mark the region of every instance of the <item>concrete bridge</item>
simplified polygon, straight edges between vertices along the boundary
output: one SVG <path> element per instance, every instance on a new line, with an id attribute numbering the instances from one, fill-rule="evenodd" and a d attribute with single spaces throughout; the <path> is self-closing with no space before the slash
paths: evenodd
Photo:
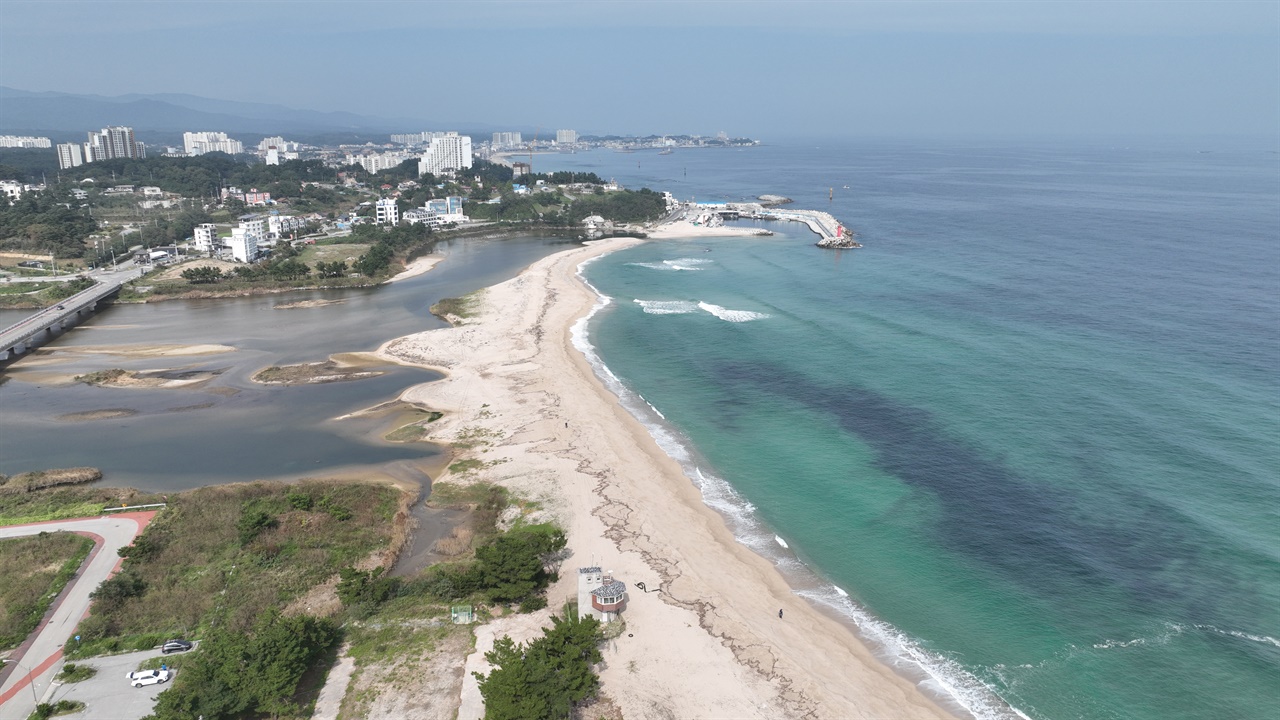
<path id="1" fill-rule="evenodd" d="M 102 282 L 61 301 L 55 306 L 41 310 L 0 332 L 0 364 L 16 358 L 32 348 L 41 344 L 95 311 L 102 302 L 118 294 L 121 287 L 121 282 Z"/>

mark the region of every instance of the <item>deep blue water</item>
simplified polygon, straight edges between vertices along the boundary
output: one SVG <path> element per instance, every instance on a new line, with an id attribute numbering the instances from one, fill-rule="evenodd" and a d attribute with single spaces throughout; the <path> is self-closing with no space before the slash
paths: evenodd
<path id="1" fill-rule="evenodd" d="M 628 400 L 732 523 L 741 540 L 780 563 L 800 592 L 847 615 L 892 660 L 982 715 L 1000 716 L 1003 702 L 1034 718 L 1270 718 L 1280 706 L 1280 213 L 1280 157 L 1271 143 L 1130 143 L 1126 145 L 814 144 L 653 154 L 589 153 L 543 157 L 543 168 L 587 170 L 699 200 L 743 199 L 774 192 L 832 213 L 859 233 L 864 250 L 820 251 L 804 227 L 772 224 L 775 237 L 652 242 L 588 265 L 583 274 L 612 302 L 589 323 L 590 341 L 627 389 Z"/>

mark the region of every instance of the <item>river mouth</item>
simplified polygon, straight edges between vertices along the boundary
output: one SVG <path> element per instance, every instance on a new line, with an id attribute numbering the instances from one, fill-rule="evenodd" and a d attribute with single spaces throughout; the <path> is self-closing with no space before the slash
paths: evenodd
<path id="1" fill-rule="evenodd" d="M 381 469 L 406 462 L 434 474 L 447 460 L 447 450 L 425 441 L 393 442 L 385 437 L 423 414 L 409 409 L 370 413 L 361 411 L 396 402 L 406 388 L 442 377 L 433 371 L 381 362 L 370 354 L 387 340 L 446 325 L 428 311 L 433 303 L 509 279 L 531 262 L 568 246 L 561 239 L 529 237 L 440 243 L 436 250 L 449 256 L 429 273 L 375 288 L 309 291 L 271 296 L 113 305 L 25 358 L 12 362 L 0 375 L 0 473 L 11 474 L 54 467 L 89 466 L 103 469 L 103 484 L 152 491 L 178 491 L 208 485 L 264 479 L 377 476 Z M 371 371 L 345 382 L 264 385 L 252 379 L 262 368 L 333 361 Z M 203 378 L 200 383 L 99 387 L 68 379 L 116 369 L 158 379 Z M 301 309 L 281 313 L 276 306 L 296 303 Z"/>

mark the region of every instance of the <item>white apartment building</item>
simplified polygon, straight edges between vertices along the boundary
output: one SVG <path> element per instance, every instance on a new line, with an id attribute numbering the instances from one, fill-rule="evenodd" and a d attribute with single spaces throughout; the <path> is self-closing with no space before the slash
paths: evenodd
<path id="1" fill-rule="evenodd" d="M 519 132 L 495 132 L 492 136 L 492 145 L 495 149 L 506 147 L 515 147 L 522 144 L 522 134 Z"/>
<path id="2" fill-rule="evenodd" d="M 398 207 L 396 201 L 391 198 L 381 198 L 375 204 L 375 220 L 377 224 L 397 225 L 400 219 Z"/>
<path id="3" fill-rule="evenodd" d="M 144 145 L 136 140 L 133 128 L 125 126 L 109 126 L 98 132 L 88 132 L 88 140 L 83 147 L 84 153 L 83 162 L 88 163 L 98 161 L 123 158 L 136 159 L 141 159 L 146 157 Z"/>
<path id="4" fill-rule="evenodd" d="M 252 233 L 260 243 L 267 238 L 268 222 L 265 216 L 258 215 L 241 217 L 238 227 L 244 229 L 246 233 Z"/>
<path id="5" fill-rule="evenodd" d="M 433 138 L 446 136 L 448 133 L 442 132 L 424 131 L 419 133 L 393 134 L 390 137 L 391 142 L 410 146 L 428 144 Z"/>
<path id="6" fill-rule="evenodd" d="M 230 248 L 233 260 L 246 263 L 253 262 L 258 257 L 258 237 L 252 233 L 247 231 L 242 227 L 237 227 L 232 229 L 232 234 L 227 243 Z"/>
<path id="7" fill-rule="evenodd" d="M 405 161 L 412 159 L 414 155 L 404 152 L 387 152 L 389 153 L 356 155 L 348 154 L 345 159 L 345 164 L 350 165 L 355 164 L 359 165 L 372 175 L 384 170 L 393 169 Z"/>
<path id="8" fill-rule="evenodd" d="M 578 135 L 575 130 L 567 129 L 559 129 L 556 134 L 556 140 L 557 144 L 574 144 L 578 142 Z"/>
<path id="9" fill-rule="evenodd" d="M 455 132 L 448 132 L 444 136 L 432 138 L 428 147 L 419 162 L 419 175 L 429 173 L 435 175 L 441 174 L 446 171 L 467 169 L 472 167 L 472 141 L 470 136 L 460 136 Z"/>
<path id="10" fill-rule="evenodd" d="M 195 226 L 194 230 L 193 243 L 195 249 L 198 253 L 207 254 L 211 254 L 217 242 L 217 226 L 212 223 L 206 223 Z"/>
<path id="11" fill-rule="evenodd" d="M 4 135 L 0 135 L 0 148 L 52 148 L 51 138 L 43 137 Z"/>
<path id="12" fill-rule="evenodd" d="M 265 165 L 279 165 L 280 159 L 279 149 L 271 147 L 266 150 L 265 159 Z"/>
<path id="13" fill-rule="evenodd" d="M 239 154 L 244 152 L 243 144 L 239 141 L 230 138 L 223 132 L 201 131 L 203 132 L 184 132 L 184 152 L 189 156 L 196 156 L 211 152 L 223 152 L 229 154 Z"/>
<path id="14" fill-rule="evenodd" d="M 57 144 L 57 149 L 60 169 L 66 169 L 79 166 L 83 164 L 82 144 L 77 143 Z"/>

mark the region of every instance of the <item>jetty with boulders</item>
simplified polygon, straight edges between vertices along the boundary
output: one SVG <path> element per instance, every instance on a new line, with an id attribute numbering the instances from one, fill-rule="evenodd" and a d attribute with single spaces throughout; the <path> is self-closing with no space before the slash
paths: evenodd
<path id="1" fill-rule="evenodd" d="M 803 222 L 820 238 L 815 244 L 820 248 L 838 249 L 861 248 L 861 244 L 857 242 L 855 233 L 846 227 L 830 214 L 822 211 L 793 209 L 784 210 L 758 203 L 728 202 L 724 203 L 697 203 L 695 207 L 699 213 L 718 215 L 722 219 L 748 219 Z M 789 202 L 787 198 L 780 198 Z"/>

